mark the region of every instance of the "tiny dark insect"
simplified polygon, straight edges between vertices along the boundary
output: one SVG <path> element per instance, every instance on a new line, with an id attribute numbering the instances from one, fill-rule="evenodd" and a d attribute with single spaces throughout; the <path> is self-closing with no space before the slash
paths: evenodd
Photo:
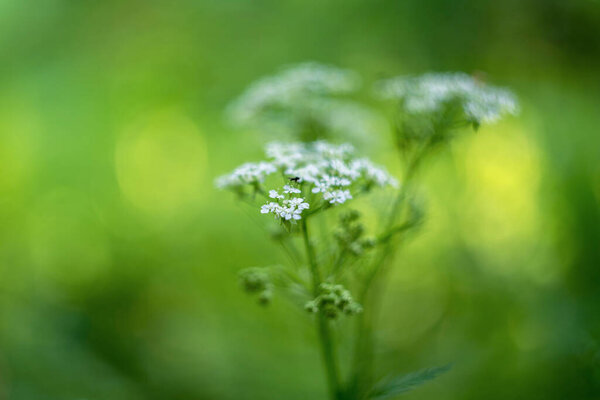
<path id="1" fill-rule="evenodd" d="M 300 179 L 300 177 L 292 177 L 290 178 L 289 179 L 289 180 L 294 182 L 298 183 Z"/>

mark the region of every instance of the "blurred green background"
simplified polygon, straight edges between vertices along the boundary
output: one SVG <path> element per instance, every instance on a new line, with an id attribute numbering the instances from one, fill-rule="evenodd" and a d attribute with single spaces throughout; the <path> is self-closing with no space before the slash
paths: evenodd
<path id="1" fill-rule="evenodd" d="M 212 179 L 244 161 L 260 159 L 263 139 L 255 132 L 234 131 L 223 121 L 222 108 L 251 81 L 290 63 L 313 60 L 355 69 L 369 82 L 384 76 L 431 71 L 483 71 L 491 83 L 512 87 L 521 100 L 522 114 L 460 139 L 431 165 L 421 186 L 430 208 L 427 225 L 402 253 L 388 288 L 380 330 L 381 371 L 405 371 L 454 361 L 454 369 L 430 385 L 404 396 L 411 399 L 600 399 L 600 2 L 592 0 L 450 0 L 254 0 L 93 1 L 83 0 L 0 0 L 0 399 L 319 399 L 326 395 L 312 324 L 305 314 L 279 298 L 269 309 L 259 308 L 237 288 L 236 271 L 243 267 L 283 262 L 284 257 L 229 195 L 213 190 Z M 389 155 L 383 131 L 378 150 L 370 153 L 397 173 L 399 166 Z"/>

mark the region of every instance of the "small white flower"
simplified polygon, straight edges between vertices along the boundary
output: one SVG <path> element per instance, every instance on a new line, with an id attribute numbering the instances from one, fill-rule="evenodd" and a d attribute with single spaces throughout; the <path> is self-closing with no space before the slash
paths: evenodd
<path id="1" fill-rule="evenodd" d="M 350 168 L 343 160 L 335 159 L 330 161 L 331 168 L 335 170 L 338 174 L 342 176 L 347 177 L 353 180 L 359 178 L 360 174 L 356 169 Z"/>
<path id="2" fill-rule="evenodd" d="M 351 180 L 347 178 L 327 175 L 323 176 L 323 181 L 329 186 L 348 186 L 351 184 Z M 357 171 L 351 171 L 348 167 L 344 167 L 345 171 L 337 171 L 342 174 L 346 174 L 349 175 L 355 179 L 359 177 L 360 173 Z"/>
<path id="3" fill-rule="evenodd" d="M 484 90 L 484 88 L 478 88 L 479 90 L 473 92 L 471 99 L 464 104 L 464 111 L 472 120 L 487 123 L 493 123 L 500 119 L 503 114 L 516 114 L 518 110 L 517 103 L 513 95 L 509 91 L 501 89 L 489 90 Z"/>
<path id="4" fill-rule="evenodd" d="M 323 197 L 324 199 L 329 201 L 329 203 L 333 204 L 337 203 L 342 204 L 353 197 L 352 196 L 349 190 L 334 190 L 336 191 L 328 192 L 324 193 Z"/>
<path id="5" fill-rule="evenodd" d="M 393 177 L 384 169 L 380 167 L 376 166 L 369 160 L 365 158 L 354 160 L 351 164 L 351 168 L 355 170 L 360 172 L 361 175 L 363 175 L 368 183 L 374 183 L 381 187 L 389 185 L 395 188 L 398 184 L 397 180 Z"/>
<path id="6" fill-rule="evenodd" d="M 337 186 L 347 186 L 351 185 L 351 181 L 349 179 L 345 178 L 334 178 L 336 187 Z"/>
<path id="7" fill-rule="evenodd" d="M 295 143 L 285 144 L 277 142 L 274 142 L 267 144 L 265 154 L 272 159 L 274 164 L 281 167 L 293 168 L 298 162 L 302 160 L 303 147 L 302 143 Z"/>
<path id="8" fill-rule="evenodd" d="M 317 181 L 313 184 L 316 186 L 312 188 L 311 192 L 313 193 L 317 193 L 321 192 L 324 193 L 328 191 L 330 187 L 330 185 L 328 182 L 324 181 Z"/>
<path id="9" fill-rule="evenodd" d="M 283 199 L 284 197 L 284 196 L 279 194 L 276 190 L 270 190 L 269 193 L 269 197 L 275 199 Z"/>
<path id="10" fill-rule="evenodd" d="M 297 168 L 289 168 L 285 171 L 286 175 L 300 178 L 299 179 L 299 182 L 303 182 L 305 181 L 309 182 L 313 182 L 317 181 L 318 177 L 322 170 L 321 166 L 314 164 L 310 164 Z"/>
<path id="11" fill-rule="evenodd" d="M 283 189 L 284 193 L 289 193 L 287 194 L 294 193 L 301 193 L 301 190 L 290 186 L 288 185 L 284 185 Z"/>
<path id="12" fill-rule="evenodd" d="M 279 210 L 280 209 L 280 205 L 277 203 L 273 202 L 269 202 L 261 207 L 261 213 L 265 214 L 268 213 L 273 213 Z"/>
<path id="13" fill-rule="evenodd" d="M 284 200 L 284 204 L 287 204 L 293 207 L 294 207 L 298 208 L 302 210 L 303 209 L 309 208 L 309 204 L 305 202 L 304 203 L 304 198 L 292 198 L 288 200 Z"/>
<path id="14" fill-rule="evenodd" d="M 291 198 L 280 201 L 282 203 L 276 202 L 271 202 L 264 204 L 261 208 L 261 213 L 266 214 L 271 213 L 277 218 L 281 218 L 287 221 L 292 220 L 297 220 L 301 219 L 303 210 L 308 209 L 310 205 L 304 201 L 304 198 Z"/>
<path id="15" fill-rule="evenodd" d="M 346 143 L 338 146 L 328 143 L 324 141 L 316 141 L 313 145 L 316 152 L 320 154 L 323 158 L 342 158 L 346 157 L 350 155 L 354 152 L 354 147 L 350 144 Z"/>
<path id="16" fill-rule="evenodd" d="M 301 216 L 302 210 L 290 208 L 286 208 L 282 213 L 282 217 L 286 220 L 288 220 L 292 219 L 297 220 L 301 219 Z"/>

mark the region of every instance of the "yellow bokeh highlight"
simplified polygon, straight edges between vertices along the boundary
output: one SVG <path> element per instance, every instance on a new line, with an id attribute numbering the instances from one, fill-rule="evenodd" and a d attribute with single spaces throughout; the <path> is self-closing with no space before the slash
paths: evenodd
<path id="1" fill-rule="evenodd" d="M 462 162 L 466 180 L 463 204 L 468 206 L 461 210 L 461 222 L 465 238 L 475 248 L 488 255 L 492 261 L 489 265 L 502 265 L 502 274 L 523 274 L 530 278 L 543 282 L 553 278 L 551 271 L 540 269 L 541 264 L 532 262 L 536 257 L 526 252 L 540 245 L 544 239 L 541 214 L 539 208 L 539 190 L 542 167 L 541 152 L 535 140 L 517 125 L 504 124 L 500 127 L 490 128 L 474 137 L 458 155 Z"/>
<path id="2" fill-rule="evenodd" d="M 184 212 L 202 195 L 202 187 L 206 166 L 206 149 L 204 141 L 196 124 L 179 110 L 173 109 L 161 111 L 144 116 L 127 127 L 117 142 L 115 156 L 115 168 L 120 189 L 126 198 L 135 206 L 145 212 L 158 216 L 170 216 Z"/>

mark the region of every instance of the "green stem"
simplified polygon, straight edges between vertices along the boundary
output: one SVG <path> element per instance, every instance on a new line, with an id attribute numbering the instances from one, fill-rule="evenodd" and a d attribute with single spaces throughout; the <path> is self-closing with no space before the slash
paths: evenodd
<path id="1" fill-rule="evenodd" d="M 387 218 L 387 222 L 383 230 L 383 236 L 392 231 L 396 220 L 405 202 L 411 180 L 418 166 L 422 156 L 419 155 L 410 162 L 404 174 L 402 184 L 394 200 L 391 211 Z M 359 297 L 359 301 L 365 302 L 370 288 L 373 281 L 392 252 L 394 248 L 393 244 L 394 244 L 393 240 L 387 240 L 383 249 L 380 253 L 373 265 L 369 274 L 366 279 L 363 289 Z"/>
<path id="2" fill-rule="evenodd" d="M 395 248 L 395 241 L 390 238 L 385 242 L 384 247 L 374 261 L 368 274 L 365 278 L 364 285 L 358 298 L 365 311 L 358 316 L 356 328 L 357 332 L 353 364 L 353 377 L 351 391 L 355 393 L 355 397 L 359 398 L 369 390 L 372 379 L 373 347 L 373 324 L 376 317 L 378 299 L 381 294 L 381 290 L 371 290 L 377 277 L 381 275 L 384 265 L 392 258 Z M 410 182 L 425 152 L 424 148 L 408 164 L 403 177 L 402 185 L 398 191 L 387 219 L 383 232 L 383 236 L 392 231 L 397 218 L 401 211 L 407 197 Z"/>
<path id="3" fill-rule="evenodd" d="M 319 310 L 317 317 L 317 327 L 323 360 L 326 372 L 329 390 L 331 399 L 335 400 L 339 399 L 341 395 L 339 383 L 339 373 L 336 361 L 336 352 L 327 317 Z M 313 284 L 313 294 L 316 298 L 319 294 L 321 282 L 321 278 L 316 259 L 313 246 L 310 242 L 306 218 L 303 218 L 301 224 L 303 239 L 311 272 Z"/>
<path id="4" fill-rule="evenodd" d="M 337 276 L 338 273 L 340 269 L 344 263 L 346 258 L 346 256 L 345 258 L 346 252 L 345 248 L 343 249 L 342 249 L 334 264 L 333 265 L 331 272 L 334 277 Z"/>

